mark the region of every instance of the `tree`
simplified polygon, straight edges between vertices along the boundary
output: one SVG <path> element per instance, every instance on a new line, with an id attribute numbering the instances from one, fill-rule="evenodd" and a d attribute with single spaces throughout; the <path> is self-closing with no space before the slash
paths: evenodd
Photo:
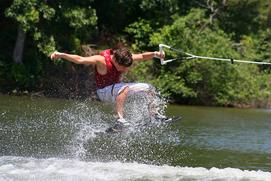
<path id="1" fill-rule="evenodd" d="M 95 14 L 95 10 L 91 9 L 90 5 L 90 1 L 82 3 L 78 3 L 66 1 L 59 1 L 57 2 L 48 0 L 44 1 L 28 0 L 14 0 L 10 7 L 6 11 L 6 16 L 12 18 L 16 24 L 18 30 L 16 44 L 13 52 L 13 59 L 15 63 L 22 63 L 22 54 L 24 49 L 24 45 L 26 36 L 32 39 L 35 47 L 44 54 L 47 55 L 52 52 L 55 48 L 57 39 L 64 39 L 59 32 L 63 32 L 63 28 L 68 28 L 64 30 L 68 32 L 73 32 L 70 37 L 80 37 L 79 40 L 80 42 L 80 38 L 85 38 L 87 30 L 86 29 L 91 27 L 92 29 L 96 24 L 97 18 Z M 69 39 L 70 38 L 65 36 L 65 39 Z M 83 36 L 82 36 L 81 32 L 84 32 Z M 55 27 L 60 28 L 56 29 Z"/>
<path id="2" fill-rule="evenodd" d="M 225 11 L 221 12 L 220 16 L 218 17 L 220 26 L 225 32 L 234 34 L 234 40 L 239 41 L 242 37 L 244 35 L 256 34 L 258 31 L 267 27 L 270 26 L 271 10 L 271 6 L 270 1 L 262 0 L 228 0 L 227 6 L 225 7 Z"/>
<path id="3" fill-rule="evenodd" d="M 208 105 L 222 105 L 226 106 L 235 105 L 249 104 L 254 101 L 262 99 L 262 95 L 267 95 L 269 85 L 269 81 L 262 81 L 270 79 L 270 76 L 265 76 L 256 65 L 233 64 L 218 61 L 202 60 L 191 60 L 189 61 L 176 61 L 171 63 L 166 66 L 159 66 L 155 69 L 151 66 L 147 64 L 145 68 L 142 66 L 135 70 L 139 79 L 149 77 L 150 82 L 154 84 L 165 95 L 170 96 L 173 100 L 185 103 L 194 103 Z M 173 24 L 165 26 L 160 30 L 150 36 L 151 41 L 150 45 L 157 47 L 159 43 L 163 43 L 193 54 L 215 57 L 240 59 L 241 58 L 247 58 L 253 50 L 252 46 L 245 46 L 243 53 L 234 47 L 235 43 L 231 40 L 231 36 L 225 33 L 216 23 L 208 24 L 209 18 L 203 10 L 197 9 L 192 9 L 188 16 L 176 17 Z M 173 52 L 167 52 L 167 58 L 178 56 Z"/>
<path id="4" fill-rule="evenodd" d="M 30 0 L 13 0 L 5 10 L 5 15 L 8 21 L 13 21 L 13 24 L 9 24 L 11 31 L 5 34 L 11 37 L 13 36 L 17 36 L 17 38 L 12 38 L 16 41 L 13 50 L 13 60 L 11 63 L 11 58 L 7 57 L 3 61 L 5 65 L 1 72 L 5 76 L 5 81 L 8 86 L 3 86 L 5 83 L 1 85 L 6 89 L 32 89 L 40 86 L 42 84 L 38 84 L 44 76 L 49 74 L 50 70 L 53 70 L 51 63 L 48 59 L 48 55 L 57 49 L 61 51 L 67 51 L 75 53 L 81 53 L 81 44 L 89 43 L 94 36 L 96 36 L 96 26 L 97 20 L 96 11 L 91 6 L 92 0 L 77 2 L 64 0 L 60 1 L 46 0 L 42 1 Z M 6 46 L 10 47 L 10 43 Z"/>
<path id="5" fill-rule="evenodd" d="M 8 8 L 6 12 L 6 16 L 9 17 L 13 18 L 17 23 L 17 30 L 18 28 L 16 42 L 13 53 L 13 61 L 16 63 L 22 63 L 22 57 L 26 35 L 27 32 L 32 31 L 37 31 L 37 26 L 40 21 L 41 16 L 42 17 L 46 20 L 51 20 L 54 15 L 55 11 L 47 5 L 42 1 L 41 2 L 37 2 L 33 0 L 22 1 L 20 0 L 14 0 L 12 5 Z"/>

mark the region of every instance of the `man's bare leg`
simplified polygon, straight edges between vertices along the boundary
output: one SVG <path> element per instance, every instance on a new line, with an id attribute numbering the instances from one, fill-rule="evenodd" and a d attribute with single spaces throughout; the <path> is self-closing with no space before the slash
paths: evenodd
<path id="1" fill-rule="evenodd" d="M 129 87 L 125 87 L 119 94 L 116 98 L 116 110 L 119 118 L 122 119 L 123 119 L 124 115 L 124 104 L 127 97 L 129 91 Z"/>
<path id="2" fill-rule="evenodd" d="M 124 105 L 129 89 L 128 87 L 125 87 L 118 95 L 116 98 L 116 111 L 118 115 L 118 119 L 116 124 L 114 126 L 107 129 L 106 132 L 121 132 L 123 130 L 123 126 L 127 126 L 130 124 L 123 118 L 124 116 Z"/>

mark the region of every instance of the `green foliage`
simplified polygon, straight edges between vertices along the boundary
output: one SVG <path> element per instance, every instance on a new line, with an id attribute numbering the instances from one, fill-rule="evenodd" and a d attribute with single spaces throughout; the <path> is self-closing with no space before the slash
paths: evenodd
<path id="1" fill-rule="evenodd" d="M 70 27 L 75 29 L 76 30 L 84 28 L 87 26 L 91 26 L 96 24 L 97 21 L 96 12 L 94 9 L 81 7 L 74 7 L 72 8 L 64 9 L 63 15 L 66 19 L 69 24 Z"/>
<path id="2" fill-rule="evenodd" d="M 64 40 L 65 44 L 64 46 L 61 44 L 61 47 L 68 47 L 71 45 L 74 45 L 74 41 L 69 42 L 69 37 L 74 36 L 78 37 L 78 39 L 82 39 L 82 43 L 93 31 L 88 30 L 96 26 L 97 20 L 96 11 L 90 7 L 91 0 L 87 3 L 73 2 L 62 1 L 64 2 L 57 2 L 29 0 L 15 0 L 10 7 L 6 9 L 6 16 L 12 18 L 27 34 L 32 36 L 37 49 L 45 55 L 48 56 L 52 51 L 56 49 L 56 46 L 60 46 L 57 44 Z M 78 47 L 71 46 L 72 50 Z"/>
<path id="3" fill-rule="evenodd" d="M 47 5 L 46 5 L 44 1 L 28 0 L 14 0 L 12 4 L 6 11 L 6 16 L 12 18 L 17 22 L 18 22 L 24 31 L 26 32 L 32 29 L 36 24 L 40 22 L 41 17 L 47 20 L 49 20 L 53 18 L 55 14 L 55 10 Z"/>
<path id="4" fill-rule="evenodd" d="M 29 78 L 28 80 L 29 74 L 25 66 L 20 64 L 15 64 L 11 66 L 11 75 L 13 76 L 9 77 L 14 80 L 17 86 L 18 85 L 20 87 L 24 86 L 25 84 L 26 86 L 29 80 Z"/>
<path id="5" fill-rule="evenodd" d="M 53 36 L 48 37 L 47 35 L 44 35 L 42 39 L 40 39 L 37 43 L 37 47 L 41 53 L 42 52 L 45 55 L 49 56 L 51 53 L 55 51 L 56 44 Z"/>
<path id="6" fill-rule="evenodd" d="M 220 16 L 218 17 L 220 26 L 227 32 L 230 33 L 234 33 L 234 37 L 237 41 L 238 40 L 244 35 L 248 35 L 252 33 L 256 33 L 261 29 L 265 29 L 266 27 L 270 27 L 271 9 L 270 1 L 262 0 L 230 0 L 227 4 L 227 9 L 226 7 L 225 11 L 221 12 Z"/>
<path id="7" fill-rule="evenodd" d="M 28 69 L 31 67 L 21 64 L 12 64 L 5 67 L 4 71 L 6 73 L 5 71 L 9 71 L 9 72 L 6 77 L 6 80 L 2 82 L 4 83 L 1 85 L 5 85 L 7 89 L 11 90 L 16 89 L 22 90 L 26 90 L 33 87 L 37 82 L 36 76 L 30 73 L 32 72 Z M 5 83 L 8 81 L 8 84 Z"/>
<path id="8" fill-rule="evenodd" d="M 149 21 L 152 27 L 158 28 L 165 24 L 169 24 L 173 20 L 169 17 L 179 12 L 184 12 L 191 7 L 191 0 L 181 0 L 183 1 L 172 0 L 125 0 L 127 1 L 119 0 L 110 1 L 106 0 L 96 0 L 93 2 L 93 6 L 97 11 L 97 16 L 99 17 L 98 26 L 103 33 L 108 32 L 114 32 L 118 34 L 122 32 L 127 26 L 133 23 L 138 21 L 139 19 L 144 20 L 142 19 Z"/>
<path id="9" fill-rule="evenodd" d="M 262 30 L 258 33 L 254 39 L 253 44 L 253 48 L 257 53 L 258 57 L 257 58 L 261 61 L 267 61 L 271 62 L 271 30 L 269 27 L 268 29 Z"/>
<path id="10" fill-rule="evenodd" d="M 176 20 L 171 26 L 166 26 L 158 32 L 153 35 L 151 39 L 151 44 L 165 43 L 188 52 L 192 52 L 195 54 L 213 56 L 228 56 L 234 52 L 230 51 L 225 51 L 230 45 L 229 40 L 223 36 L 225 36 L 222 31 L 215 31 L 208 28 L 201 31 L 197 30 L 207 21 L 204 17 L 204 12 L 199 10 L 192 10 L 188 16 L 184 17 L 176 18 Z M 216 82 L 219 77 L 215 74 L 212 74 L 212 70 L 219 67 L 218 63 L 207 61 L 199 61 L 178 62 L 174 62 L 173 66 L 161 67 L 165 68 L 163 76 L 159 77 L 157 82 L 163 81 L 168 87 L 166 91 L 173 95 L 180 95 L 185 98 L 196 98 L 202 94 L 203 89 L 210 89 L 210 86 L 216 87 L 214 85 L 210 85 L 210 82 Z M 223 75 L 231 70 L 225 69 Z M 223 47 L 223 49 L 217 49 L 217 47 Z M 158 86 L 162 90 L 165 88 Z M 209 92 L 206 96 L 209 98 Z"/>
<path id="11" fill-rule="evenodd" d="M 169 17 L 179 11 L 178 1 L 176 0 L 143 0 L 139 5 L 140 9 L 144 12 L 144 14 L 143 18 L 149 19 L 153 19 L 154 22 L 161 24 L 167 24 L 172 21 L 171 20 Z"/>
<path id="12" fill-rule="evenodd" d="M 262 75 L 257 67 L 253 65 L 233 65 L 219 61 L 201 60 L 191 60 L 189 61 L 177 61 L 162 67 L 154 72 L 149 66 L 147 72 L 140 71 L 141 76 L 153 75 L 152 82 L 164 95 L 171 96 L 174 100 L 183 101 L 193 103 L 223 105 L 248 104 L 258 99 L 262 93 L 262 87 L 269 87 L 268 82 L 259 81 L 262 77 Z M 157 45 L 160 43 L 171 45 L 176 48 L 199 55 L 226 58 L 248 58 L 252 53 L 256 56 L 252 45 L 248 46 L 243 45 L 242 54 L 236 50 L 230 36 L 223 32 L 218 26 L 214 25 L 207 27 L 205 25 L 208 20 L 205 16 L 205 12 L 198 9 L 194 9 L 186 16 L 180 17 L 176 17 L 174 23 L 166 26 L 151 36 L 151 46 Z M 175 53 L 167 52 L 167 58 L 177 56 Z"/>
<path id="13" fill-rule="evenodd" d="M 48 56 L 57 49 L 71 51 L 69 52 L 79 53 L 81 44 L 89 39 L 96 32 L 95 28 L 97 21 L 96 11 L 90 7 L 92 0 L 82 2 L 64 1 L 52 1 L 48 0 L 44 1 L 28 0 L 14 0 L 5 10 L 5 15 L 8 21 L 12 20 L 16 24 L 12 23 L 16 33 L 19 26 L 26 34 L 26 40 L 24 48 L 24 52 L 23 65 L 15 65 L 8 61 L 12 58 L 7 56 L 3 62 L 5 68 L 1 69 L 1 75 L 7 78 L 3 82 L 3 84 L 10 83 L 10 87 L 18 87 L 32 89 L 38 86 L 35 83 L 40 81 L 45 71 L 41 71 L 46 67 L 48 63 L 44 63 L 44 61 L 49 61 Z M 12 52 L 14 47 L 6 48 L 6 51 Z M 15 41 L 16 39 L 16 34 L 10 34 Z M 13 40 L 11 44 L 15 44 Z"/>
<path id="14" fill-rule="evenodd" d="M 49 54 L 55 50 L 80 54 L 82 44 L 92 44 L 103 43 L 98 47 L 106 47 L 120 41 L 124 44 L 129 44 L 135 52 L 139 52 L 157 50 L 159 43 L 163 43 L 193 54 L 206 56 L 271 62 L 271 31 L 270 27 L 271 13 L 271 2 L 264 0 L 228 0 L 226 6 L 220 9 L 221 1 L 217 0 L 208 1 L 204 0 L 131 0 L 127 1 L 119 0 L 110 1 L 104 0 L 71 1 L 63 0 L 58 1 L 50 0 L 40 1 L 32 0 L 16 0 L 0 2 L 0 9 L 6 17 L 0 15 L 0 20 L 3 24 L 0 34 L 0 40 L 6 44 L 0 45 L 2 52 L 0 56 L 0 88 L 9 90 L 18 89 L 34 89 L 43 85 L 53 80 L 58 83 L 61 76 L 55 76 L 58 69 L 63 69 L 64 74 L 57 75 L 66 76 L 77 70 L 72 64 L 62 61 L 53 64 L 48 58 Z M 163 94 L 178 102 L 215 105 L 235 106 L 263 102 L 269 98 L 271 91 L 270 83 L 271 77 L 271 68 L 267 66 L 261 66 L 238 64 L 233 65 L 227 62 L 203 60 L 176 61 L 163 66 L 158 61 L 139 62 L 132 73 L 128 75 L 128 81 L 134 80 L 153 83 Z M 24 50 L 24 59 L 22 65 L 13 64 L 11 60 L 18 26 L 27 34 Z M 176 57 L 177 53 L 167 52 L 167 58 Z"/>
<path id="15" fill-rule="evenodd" d="M 149 40 L 151 33 L 153 33 L 153 30 L 151 26 L 149 21 L 140 19 L 139 21 L 133 23 L 126 28 L 125 27 L 125 31 L 131 36 L 129 37 L 133 37 L 134 42 L 132 44 L 132 48 L 136 51 L 142 50 L 147 48 L 148 46 L 148 41 L 145 40 Z"/>

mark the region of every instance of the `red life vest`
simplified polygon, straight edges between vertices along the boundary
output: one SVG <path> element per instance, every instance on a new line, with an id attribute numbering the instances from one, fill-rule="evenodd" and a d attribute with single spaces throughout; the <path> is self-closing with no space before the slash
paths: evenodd
<path id="1" fill-rule="evenodd" d="M 113 53 L 112 50 L 108 49 L 101 52 L 100 55 L 105 57 L 107 73 L 104 75 L 99 74 L 97 70 L 97 68 L 95 68 L 95 75 L 96 85 L 97 89 L 100 89 L 105 87 L 116 83 L 120 83 L 121 81 L 121 75 L 122 73 L 118 71 L 112 62 L 111 55 Z"/>

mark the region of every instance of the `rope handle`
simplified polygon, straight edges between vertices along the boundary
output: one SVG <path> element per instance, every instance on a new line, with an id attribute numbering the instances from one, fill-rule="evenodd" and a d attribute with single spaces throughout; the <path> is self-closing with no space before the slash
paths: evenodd
<path id="1" fill-rule="evenodd" d="M 161 57 L 165 57 L 166 56 L 165 52 L 163 48 L 166 48 L 171 49 L 173 48 L 169 46 L 164 44 L 159 44 L 159 50 L 160 54 L 164 55 Z M 173 59 L 165 60 L 165 59 L 160 57 L 161 66 L 162 65 L 164 65 L 175 60 L 177 59 Z"/>
<path id="2" fill-rule="evenodd" d="M 267 62 L 263 61 L 259 62 L 255 61 L 239 60 L 231 58 L 222 58 L 212 57 L 202 56 L 194 55 L 190 53 L 185 52 L 181 50 L 173 48 L 170 46 L 163 44 L 159 44 L 159 50 L 160 54 L 163 54 L 163 57 L 165 57 L 165 53 L 164 48 L 167 48 L 173 51 L 181 53 L 186 55 L 187 56 L 186 59 L 202 59 L 211 60 L 226 61 L 231 62 L 233 64 L 234 62 L 243 63 L 253 64 L 264 65 L 271 65 L 271 62 Z M 164 65 L 175 60 L 179 60 L 181 58 L 177 58 L 171 59 L 166 60 L 163 58 L 159 57 L 160 59 L 161 65 Z"/>
<path id="3" fill-rule="evenodd" d="M 163 46 L 166 46 L 162 44 L 159 44 L 159 51 L 160 55 L 163 55 L 164 55 L 163 58 L 161 56 L 159 57 L 160 59 L 161 65 L 162 65 L 166 64 L 164 62 L 165 52 L 163 49 Z"/>

